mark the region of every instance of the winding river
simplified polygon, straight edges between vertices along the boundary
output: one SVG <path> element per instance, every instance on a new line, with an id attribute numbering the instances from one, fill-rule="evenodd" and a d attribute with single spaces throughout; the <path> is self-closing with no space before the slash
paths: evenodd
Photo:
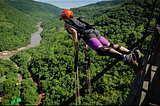
<path id="1" fill-rule="evenodd" d="M 30 40 L 31 43 L 25 47 L 22 47 L 17 50 L 10 51 L 6 51 L 0 52 L 0 58 L 10 60 L 10 57 L 22 50 L 27 49 L 31 47 L 34 47 L 39 45 L 42 38 L 41 38 L 40 34 L 43 30 L 44 29 L 40 27 L 40 26 L 42 22 L 38 22 L 37 25 L 34 26 L 38 27 L 38 31 L 36 31 L 36 32 L 31 34 L 31 42 Z M 40 98 L 39 101 L 36 102 L 35 105 L 38 105 L 42 103 L 41 101 L 44 97 L 45 99 L 45 92 L 44 94 L 41 90 L 41 95 L 40 93 L 38 98 Z M 18 80 L 21 82 L 22 80 L 22 76 L 19 72 L 18 75 L 19 76 L 15 79 Z M 31 76 L 30 78 L 35 84 L 37 87 L 37 83 L 33 81 L 33 79 Z M 19 67 L 13 62 L 18 69 Z M 2 98 L 3 97 L 0 97 L 0 102 Z"/>
<path id="2" fill-rule="evenodd" d="M 6 51 L 0 52 L 0 58 L 10 60 L 9 58 L 13 56 L 15 54 L 22 50 L 27 49 L 31 47 L 34 47 L 39 45 L 42 38 L 41 38 L 40 34 L 43 30 L 44 29 L 40 27 L 40 26 L 42 22 L 38 22 L 37 25 L 34 26 L 38 27 L 38 31 L 36 31 L 36 32 L 31 34 L 31 42 L 30 40 L 31 43 L 25 47 L 22 47 L 17 50 L 10 51 Z"/>

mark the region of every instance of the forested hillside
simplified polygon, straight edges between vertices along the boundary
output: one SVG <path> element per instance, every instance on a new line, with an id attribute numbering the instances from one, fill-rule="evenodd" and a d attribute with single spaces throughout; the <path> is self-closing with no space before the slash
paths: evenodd
<path id="1" fill-rule="evenodd" d="M 43 37 L 41 45 L 39 49 L 41 49 L 38 53 L 34 54 L 32 60 L 31 59 L 29 70 L 30 68 L 31 72 L 37 80 L 42 86 L 42 90 L 46 92 L 46 97 L 43 102 L 46 105 L 55 104 L 53 105 L 68 104 L 75 104 L 74 85 L 74 75 L 73 71 L 74 61 L 74 49 L 72 40 L 69 39 L 67 32 L 62 29 L 58 29 L 58 27 L 65 28 L 60 24 L 61 22 L 57 19 L 42 23 L 44 30 L 41 35 Z M 80 86 L 81 96 L 81 101 L 82 105 L 86 105 L 91 103 L 95 105 L 122 105 L 124 102 L 130 89 L 132 82 L 134 79 L 135 75 L 132 69 L 120 62 L 115 59 L 108 56 L 104 57 L 98 56 L 96 52 L 88 48 L 88 54 L 91 58 L 91 67 L 90 67 L 92 87 L 92 96 L 87 98 L 85 87 L 85 73 L 83 68 L 79 67 Z M 127 1 L 121 6 L 108 13 L 103 15 L 95 20 L 94 23 L 101 23 L 105 25 L 96 27 L 106 39 L 108 39 L 110 43 L 114 43 L 119 44 L 130 49 L 135 47 L 133 45 L 142 37 L 153 5 L 153 0 L 143 1 L 133 0 Z M 146 49 L 148 44 L 151 39 L 150 35 L 145 41 L 144 46 L 143 44 L 143 49 Z M 84 53 L 79 52 L 79 62 L 84 62 Z M 156 20 L 155 17 L 151 22 L 150 26 L 155 26 Z M 80 51 L 84 48 L 83 44 L 80 40 L 78 43 L 82 45 Z"/>
<path id="2" fill-rule="evenodd" d="M 62 9 L 52 5 L 44 3 L 36 2 L 32 0 L 0 0 L 0 40 L 1 38 L 0 47 L 0 51 L 9 50 L 9 51 L 14 50 L 21 47 L 26 46 L 30 43 L 31 35 L 31 33 L 35 32 L 37 29 L 35 26 L 37 22 L 42 21 L 53 18 L 54 17 L 57 15 L 57 12 L 60 12 Z"/>
<path id="3" fill-rule="evenodd" d="M 36 22 L 34 18 L 21 12 L 14 8 L 10 6 L 2 0 L 0 0 L 0 41 L 0 51 L 8 50 L 12 50 L 25 46 L 30 43 L 31 33 L 35 32 L 38 29 L 35 27 L 36 23 Z"/>
<path id="4" fill-rule="evenodd" d="M 50 4 L 46 3 L 39 2 L 41 5 L 51 13 L 54 15 L 59 16 L 59 13 L 63 11 L 64 10 L 60 8 Z"/>
<path id="5" fill-rule="evenodd" d="M 155 3 L 151 0 L 146 0 L 148 1 L 142 0 L 141 1 L 135 0 L 127 0 L 122 6 L 115 9 L 113 11 L 103 15 L 95 20 L 96 25 L 98 23 L 104 24 L 102 25 L 104 26 L 98 28 L 102 33 L 103 31 L 102 35 L 106 36 L 108 39 L 112 39 L 114 43 L 125 42 L 127 47 L 127 48 L 132 49 L 134 48 L 134 45 L 143 35 L 148 22 L 148 19 L 150 15 L 151 11 L 153 7 L 153 3 Z M 155 25 L 158 20 L 156 18 L 157 14 L 155 11 L 153 19 L 151 21 L 150 26 L 155 26 Z M 147 38 L 145 42 L 146 45 L 143 45 L 143 49 L 147 49 L 147 45 L 149 42 L 150 38 Z M 156 9 L 158 10 L 159 8 L 158 3 Z"/>
<path id="6" fill-rule="evenodd" d="M 67 32 L 64 27 L 64 22 L 57 19 L 59 18 L 55 18 L 48 21 L 43 22 L 42 26 L 44 29 L 41 34 L 42 37 L 41 44 L 38 46 L 21 51 L 10 58 L 19 65 L 19 72 L 23 75 L 23 79 L 28 89 L 23 90 L 24 94 L 33 87 L 35 90 L 36 88 L 28 79 L 31 75 L 37 83 L 41 85 L 40 88 L 45 93 L 45 97 L 43 101 L 43 105 L 75 105 L 75 92 L 74 65 L 74 52 L 75 52 L 72 40 L 68 38 L 69 34 Z M 86 75 L 85 71 L 83 67 L 79 67 L 80 92 L 81 96 L 81 105 L 122 105 L 126 99 L 135 76 L 133 69 L 126 65 L 122 62 L 108 56 L 98 56 L 96 52 L 88 48 L 86 53 L 89 55 L 91 60 L 90 73 L 92 89 L 92 95 L 87 97 L 86 92 Z M 114 43 L 119 44 L 125 47 L 130 49 L 135 48 L 134 44 L 142 37 L 153 5 L 153 0 L 128 0 L 121 5 L 110 12 L 106 13 L 99 17 L 97 15 L 95 20 L 90 20 L 94 23 L 100 23 L 104 25 L 95 27 L 100 31 L 101 35 L 105 37 L 110 43 Z M 20 95 L 23 98 L 24 104 L 31 104 L 37 99 L 33 99 L 34 101 L 29 101 L 28 98 L 34 97 L 38 96 L 36 91 L 32 89 L 28 96 Z M 84 47 L 82 42 L 78 41 L 80 49 L 78 57 L 79 57 L 78 62 L 84 62 L 85 53 L 81 51 Z M 145 40 L 143 47 L 145 49 L 150 41 L 152 36 L 148 36 Z M 151 22 L 150 26 L 155 26 L 157 20 L 154 13 L 154 17 Z M 6 104 L 10 102 L 7 98 L 3 98 L 2 104 Z M 7 93 L 9 89 L 13 89 L 7 85 L 8 89 L 1 93 Z M 5 81 L 0 84 L 5 87 L 7 82 Z M 10 94 L 10 96 L 15 95 L 13 96 L 18 99 L 19 95 Z M 160 0 L 157 5 L 157 9 L 160 9 Z M 32 57 L 30 62 L 28 62 L 29 57 Z M 22 85 L 22 87 L 14 89 L 24 89 Z M 0 74 L 5 76 L 5 73 Z M 92 19 L 89 15 L 88 18 Z M 13 84 L 15 83 L 13 79 Z"/>
<path id="7" fill-rule="evenodd" d="M 119 7 L 122 3 L 126 1 L 127 0 L 114 0 L 110 1 L 106 0 L 108 1 L 103 1 L 88 5 L 77 8 L 71 8 L 72 12 L 73 10 L 74 15 L 78 17 L 81 16 L 85 16 L 85 17 L 84 19 L 88 21 L 90 21 L 96 19 L 98 17 L 99 17 L 104 14 L 108 12 L 109 12 L 115 8 Z"/>
<path id="8" fill-rule="evenodd" d="M 12 62 L 8 60 L 4 60 L 0 59 L 0 77 L 1 75 L 0 80 L 0 97 L 3 96 L 3 97 L 0 104 L 3 105 L 11 105 L 11 101 L 17 99 L 17 98 L 21 98 L 23 103 L 28 104 L 35 104 L 35 102 L 37 102 L 39 94 L 38 96 L 38 94 L 36 85 L 28 78 L 23 79 L 21 83 L 19 82 L 21 81 L 18 81 L 22 79 L 16 79 L 17 78 L 18 70 L 14 65 L 13 62 Z M 13 105 L 20 105 L 17 102 Z"/>
<path id="9" fill-rule="evenodd" d="M 59 8 L 53 5 L 52 5 L 45 3 L 38 2 L 31 0 L 3 0 L 11 6 L 21 11 L 22 12 L 27 14 L 33 17 L 34 17 L 34 20 L 35 18 L 37 22 L 39 21 L 43 21 L 49 19 L 50 19 L 57 15 L 57 12 L 60 12 L 62 9 Z"/>

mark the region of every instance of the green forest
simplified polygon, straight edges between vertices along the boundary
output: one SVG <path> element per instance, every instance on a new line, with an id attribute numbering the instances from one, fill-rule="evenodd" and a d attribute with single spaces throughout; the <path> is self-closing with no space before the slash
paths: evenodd
<path id="1" fill-rule="evenodd" d="M 50 4 L 39 2 L 38 2 L 31 0 L 4 0 L 6 3 L 20 11 L 31 16 L 32 18 L 33 16 L 35 21 L 36 19 L 36 22 L 47 20 L 52 18 L 58 15 L 60 14 L 57 14 L 63 10 L 64 9 L 60 9 L 60 8 Z"/>
<path id="2" fill-rule="evenodd" d="M 59 20 L 58 16 L 51 19 L 44 21 L 41 26 L 44 29 L 41 33 L 42 40 L 39 46 L 33 47 L 19 52 L 11 57 L 11 61 L 5 60 L 0 59 L 0 71 L 1 76 L 5 78 L 0 80 L 0 94 L 3 95 L 1 103 L 2 105 L 6 105 L 10 104 L 11 100 L 18 98 L 22 98 L 23 104 L 27 104 L 34 105 L 38 100 L 39 89 L 45 93 L 45 97 L 43 100 L 43 105 L 76 105 L 75 96 L 75 90 L 74 63 L 75 51 L 73 41 L 68 37 L 71 36 L 67 32 L 64 26 L 64 22 Z M 138 40 L 142 38 L 151 12 L 154 1 L 152 0 L 115 0 L 111 1 L 104 1 L 82 7 L 72 9 L 75 16 L 85 15 L 85 19 L 89 21 L 93 24 L 104 24 L 101 26 L 95 26 L 94 28 L 98 29 L 101 35 L 105 37 L 110 43 L 118 44 L 127 48 L 131 50 L 135 48 Z M 88 47 L 87 50 L 87 54 L 90 58 L 91 62 L 90 71 L 90 75 L 92 88 L 92 92 L 91 96 L 86 96 L 86 74 L 84 69 L 81 65 L 79 68 L 79 77 L 81 100 L 81 105 L 123 105 L 126 99 L 133 81 L 136 76 L 132 68 L 124 64 L 124 63 L 108 56 L 100 56 L 94 51 Z M 154 26 L 158 22 L 160 6 L 160 0 L 157 4 L 153 17 L 151 21 L 150 26 Z M 78 42 L 80 49 L 78 56 L 78 62 L 84 62 L 85 54 L 82 50 L 84 49 L 84 45 L 82 41 L 79 40 Z M 144 49 L 146 49 L 151 39 L 151 36 L 148 36 L 145 40 L 142 47 Z M 17 78 L 17 73 L 21 74 L 23 79 L 21 83 L 17 86 L 15 86 L 18 80 L 14 80 Z M 34 81 L 41 85 L 38 89 L 33 82 L 28 78 L 33 77 Z M 13 63 L 14 61 L 19 67 L 19 69 L 16 69 Z M 1 1 L 3 5 L 12 8 L 5 3 Z M 5 23 L 3 27 L 7 28 Z M 5 15 L 3 17 L 8 20 Z M 30 61 L 27 60 L 31 57 Z M 34 26 L 32 22 L 31 26 Z M 33 18 L 34 22 L 36 22 Z"/>
<path id="3" fill-rule="evenodd" d="M 0 59 L 0 77 L 1 75 L 0 82 L 0 95 L 4 97 L 2 98 L 1 102 L 1 105 L 11 105 L 11 101 L 17 99 L 17 98 L 21 98 L 25 104 L 35 104 L 33 103 L 37 102 L 38 98 L 39 95 L 37 91 L 37 87 L 34 83 L 33 81 L 32 81 L 28 78 L 23 79 L 21 82 L 21 83 L 17 80 L 16 80 L 18 72 L 18 69 L 14 66 L 13 62 L 12 62 L 8 60 L 4 60 Z M 16 102 L 15 105 L 18 105 Z"/>
<path id="4" fill-rule="evenodd" d="M 78 17 L 83 16 L 85 17 L 83 18 L 87 21 L 94 21 L 94 19 L 97 19 L 95 18 L 102 16 L 100 15 L 106 14 L 106 13 L 111 11 L 115 8 L 119 7 L 124 1 L 127 1 L 125 0 L 112 0 L 108 1 L 102 1 L 97 3 L 91 4 L 77 8 L 71 8 L 72 12 L 73 10 L 74 15 Z"/>
<path id="5" fill-rule="evenodd" d="M 58 15 L 53 13 L 61 12 L 59 11 L 63 10 L 55 6 L 43 3 L 39 3 L 31 0 L 0 0 L 0 40 L 1 38 L 0 47 L 0 51 L 9 50 L 9 51 L 19 49 L 17 48 L 28 46 L 26 45 L 30 44 L 31 37 L 31 33 L 33 33 L 38 30 L 35 26 L 37 22 L 42 21 L 53 18 L 54 17 Z M 47 5 L 48 8 L 44 7 Z M 54 11 L 51 10 L 55 10 L 56 11 Z"/>

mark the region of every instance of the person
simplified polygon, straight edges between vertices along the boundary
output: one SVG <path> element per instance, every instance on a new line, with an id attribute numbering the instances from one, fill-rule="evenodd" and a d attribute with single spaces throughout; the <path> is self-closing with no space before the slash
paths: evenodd
<path id="1" fill-rule="evenodd" d="M 136 74 L 138 74 L 139 70 L 138 68 L 138 64 L 137 60 L 141 57 L 141 54 L 139 50 L 133 50 L 135 51 L 128 50 L 128 49 L 117 44 L 108 43 L 110 42 L 104 38 L 104 37 L 100 35 L 100 33 L 97 29 L 93 28 L 92 29 L 92 25 L 86 21 L 85 21 L 80 18 L 76 18 L 73 14 L 73 13 L 70 9 L 66 9 L 62 11 L 61 14 L 60 20 L 62 20 L 65 22 L 65 26 L 68 32 L 73 35 L 72 36 L 74 41 L 74 46 L 76 51 L 79 51 L 78 43 L 77 42 L 78 38 L 84 39 L 82 40 L 86 43 L 86 47 L 88 45 L 90 48 L 97 52 L 98 55 L 103 56 L 110 56 L 117 59 L 121 61 L 124 61 L 124 64 L 127 65 L 131 66 Z"/>

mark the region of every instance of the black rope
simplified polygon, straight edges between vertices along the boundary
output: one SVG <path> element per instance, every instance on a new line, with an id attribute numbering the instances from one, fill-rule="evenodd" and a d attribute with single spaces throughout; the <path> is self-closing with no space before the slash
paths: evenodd
<path id="1" fill-rule="evenodd" d="M 139 47 L 139 50 L 141 50 L 142 46 L 143 43 L 145 38 L 146 38 L 147 34 L 147 31 L 149 27 L 150 22 L 152 18 L 153 14 L 154 11 L 158 0 L 155 0 L 151 13 L 150 17 L 148 21 L 148 22 L 144 35 L 141 39 L 142 39 Z"/>

